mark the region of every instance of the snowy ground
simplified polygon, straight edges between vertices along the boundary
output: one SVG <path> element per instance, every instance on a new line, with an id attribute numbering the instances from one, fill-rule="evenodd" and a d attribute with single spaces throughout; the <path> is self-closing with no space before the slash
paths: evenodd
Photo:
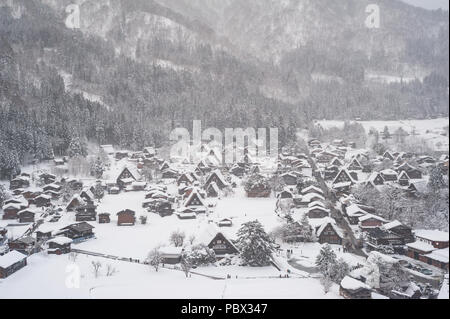
<path id="1" fill-rule="evenodd" d="M 393 134 L 398 128 L 402 127 L 406 132 L 410 133 L 415 129 L 416 137 L 425 139 L 429 144 L 432 147 L 437 151 L 449 151 L 449 143 L 448 136 L 441 135 L 445 133 L 445 127 L 448 127 L 449 123 L 449 118 L 437 118 L 439 119 L 421 120 L 410 120 L 388 121 L 357 121 L 363 126 L 367 133 L 368 133 L 371 128 L 374 128 L 381 132 L 386 125 Z M 322 120 L 316 123 L 319 124 L 324 128 L 339 127 L 343 127 L 344 123 L 343 121 Z"/>
<path id="2" fill-rule="evenodd" d="M 328 294 L 324 294 L 322 287 L 317 279 L 305 278 L 291 278 L 287 279 L 271 278 L 215 280 L 194 275 L 190 278 L 186 278 L 183 272 L 171 270 L 161 269 L 158 273 L 146 266 L 117 261 L 110 261 L 100 260 L 103 265 L 100 271 L 100 276 L 96 279 L 92 270 L 91 262 L 100 259 L 81 255 L 77 259 L 75 265 L 65 256 L 47 256 L 41 253 L 29 257 L 29 265 L 5 280 L 0 280 L 0 298 L 56 298 L 60 299 L 73 298 L 134 298 L 175 299 L 179 298 L 188 299 L 238 299 L 242 298 L 255 299 L 265 298 L 276 299 L 309 299 L 313 298 L 322 299 L 339 299 L 338 286 L 334 285 Z M 107 264 L 111 264 L 118 272 L 112 276 L 106 276 L 106 270 Z M 255 273 L 261 272 L 265 274 L 266 270 L 262 269 Z M 249 273 L 248 269 L 244 267 L 243 271 Z M 77 278 L 79 278 L 79 288 L 77 288 Z M 231 270 L 225 267 L 227 272 Z"/>

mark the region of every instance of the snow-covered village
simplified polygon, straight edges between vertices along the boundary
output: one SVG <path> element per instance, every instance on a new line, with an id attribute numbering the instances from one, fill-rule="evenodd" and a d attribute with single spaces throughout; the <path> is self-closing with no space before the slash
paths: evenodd
<path id="1" fill-rule="evenodd" d="M 277 158 L 254 159 L 252 148 L 248 146 L 242 150 L 243 156 L 233 165 L 221 165 L 224 151 L 218 144 L 205 141 L 197 151 L 201 161 L 193 163 L 187 158 L 165 158 L 158 148 L 146 147 L 141 151 L 115 150 L 112 145 L 101 145 L 93 154 L 82 157 L 83 144 L 75 139 L 68 150 L 70 155 L 27 167 L 2 188 L 1 252 L 0 263 L 0 297 L 59 298 L 237 298 L 362 298 L 423 299 L 448 298 L 449 235 L 448 230 L 448 152 L 438 157 L 386 148 L 382 142 L 397 139 L 399 130 L 389 136 L 389 130 L 371 132 L 375 150 L 356 147 L 358 142 L 334 139 L 329 142 L 303 136 L 311 133 L 326 136 L 319 123 L 312 132 L 300 131 L 297 142 L 290 148 L 284 148 Z M 156 290 L 146 289 L 151 284 Z"/>
<path id="2" fill-rule="evenodd" d="M 14 299 L 122 299 L 193 300 L 284 300 L 317 299 L 340 300 L 424 300 L 449 299 L 449 114 L 448 1 L 402 0 L 125 0 L 0 0 L 0 301 Z M 173 307 L 178 314 L 198 314 L 199 309 L 189 303 L 184 310 Z M 250 303 L 252 314 L 265 313 L 259 307 Z"/>

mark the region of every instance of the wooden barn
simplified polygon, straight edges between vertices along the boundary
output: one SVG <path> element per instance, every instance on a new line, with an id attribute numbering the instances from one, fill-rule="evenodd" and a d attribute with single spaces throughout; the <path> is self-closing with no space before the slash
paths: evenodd
<path id="1" fill-rule="evenodd" d="M 9 203 L 4 206 L 3 207 L 3 220 L 13 220 L 18 218 L 18 212 L 25 208 L 22 204 Z"/>
<path id="2" fill-rule="evenodd" d="M 48 248 L 47 251 L 48 254 L 55 254 L 57 255 L 66 254 L 70 253 L 71 249 L 71 245 L 73 241 L 72 239 L 65 237 L 55 237 L 55 238 L 48 240 L 47 243 Z"/>
<path id="3" fill-rule="evenodd" d="M 67 237 L 73 240 L 74 242 L 75 243 L 87 240 L 94 237 L 94 233 L 93 232 L 94 226 L 93 226 L 86 222 L 81 222 L 79 223 L 73 224 L 65 227 L 58 232 L 58 235 L 64 234 Z"/>
<path id="4" fill-rule="evenodd" d="M 105 224 L 110 223 L 110 214 L 108 213 L 102 213 L 98 215 L 98 217 L 99 221 L 98 219 L 99 224 Z"/>
<path id="5" fill-rule="evenodd" d="M 217 231 L 216 227 L 208 226 L 206 230 L 202 234 L 199 239 L 199 243 L 200 242 L 206 245 L 215 252 L 217 258 L 222 258 L 226 255 L 234 255 L 239 253 L 239 252 L 235 245 L 221 232 Z"/>
<path id="6" fill-rule="evenodd" d="M 8 277 L 13 274 L 27 265 L 27 256 L 17 251 L 11 251 L 0 257 L 0 279 L 4 279 Z"/>
<path id="7" fill-rule="evenodd" d="M 387 223 L 387 222 L 384 218 L 371 214 L 367 214 L 359 218 L 359 226 L 363 231 L 366 230 L 378 227 L 380 227 Z"/>
<path id="8" fill-rule="evenodd" d="M 34 199 L 34 204 L 38 207 L 47 207 L 51 206 L 51 202 L 52 198 L 51 196 L 46 194 L 42 194 Z"/>
<path id="9" fill-rule="evenodd" d="M 123 210 L 117 213 L 118 218 L 117 223 L 118 226 L 134 226 L 136 221 L 135 212 L 129 209 L 125 209 L 127 210 Z"/>
<path id="10" fill-rule="evenodd" d="M 341 231 L 337 226 L 335 220 L 329 217 L 327 217 L 322 224 L 318 227 L 316 231 L 316 235 L 319 241 L 319 243 L 323 244 L 325 243 L 337 245 L 342 245 L 343 237 L 343 235 Z"/>
<path id="11" fill-rule="evenodd" d="M 92 204 L 86 204 L 88 205 L 81 206 L 76 208 L 76 214 L 75 214 L 77 223 L 78 222 L 95 221 L 96 221 L 97 217 L 96 206 Z"/>
<path id="12" fill-rule="evenodd" d="M 36 241 L 33 237 L 29 236 L 25 236 L 27 237 L 22 237 L 8 242 L 9 249 L 18 251 L 24 254 L 28 254 L 38 252 L 35 248 Z"/>
<path id="13" fill-rule="evenodd" d="M 31 209 L 24 209 L 18 213 L 18 218 L 20 223 L 33 223 L 35 220 L 35 211 Z"/>
<path id="14" fill-rule="evenodd" d="M 211 183 L 215 183 L 220 190 L 222 190 L 227 187 L 229 187 L 229 183 L 228 183 L 223 175 L 220 170 L 215 170 L 209 175 L 205 183 L 205 188 L 206 190 Z"/>

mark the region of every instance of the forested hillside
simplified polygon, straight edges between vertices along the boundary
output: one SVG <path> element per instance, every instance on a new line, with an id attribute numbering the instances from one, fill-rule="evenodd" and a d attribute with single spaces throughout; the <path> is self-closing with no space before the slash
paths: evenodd
<path id="1" fill-rule="evenodd" d="M 267 34 L 266 49 L 245 36 L 252 35 L 244 29 L 241 35 L 237 29 L 245 24 L 242 15 L 228 20 L 240 8 L 235 1 L 225 1 L 213 8 L 201 1 L 187 3 L 172 1 L 116 0 L 89 0 L 81 2 L 81 30 L 72 30 L 65 27 L 65 5 L 72 1 L 36 0 L 1 0 L 0 5 L 0 177 L 8 177 L 16 173 L 20 164 L 33 157 L 38 160 L 65 154 L 70 143 L 84 144 L 88 141 L 135 149 L 148 145 L 160 146 L 167 142 L 170 130 L 178 126 L 190 128 L 193 119 L 201 119 L 204 127 L 279 127 L 280 146 L 295 138 L 295 127 L 305 127 L 313 118 L 348 119 L 358 117 L 372 119 L 388 119 L 448 115 L 448 23 L 442 22 L 444 13 L 436 13 L 432 17 L 428 12 L 406 6 L 405 16 L 396 16 L 404 21 L 414 16 L 431 31 L 405 39 L 401 52 L 401 63 L 392 63 L 390 50 L 369 53 L 339 40 L 347 37 L 341 33 L 335 42 L 328 43 L 322 38 L 310 38 L 293 46 L 281 47 L 274 34 L 287 34 L 289 27 L 282 24 L 290 19 L 277 18 L 279 26 Z M 413 69 L 420 69 L 424 79 L 386 83 L 367 81 L 367 73 L 384 71 L 390 74 L 400 66 L 406 67 L 405 76 Z M 248 1 L 249 23 L 256 27 L 262 19 L 254 1 Z M 275 48 L 281 49 L 276 62 L 265 58 Z M 269 5 L 268 15 L 274 16 L 280 8 Z M 361 44 L 364 40 L 356 35 L 351 42 Z M 316 15 L 322 7 L 312 7 Z M 404 37 L 404 32 L 396 32 L 396 37 Z M 266 27 L 261 26 L 260 34 L 265 34 Z M 290 9 L 300 1 L 292 1 Z"/>

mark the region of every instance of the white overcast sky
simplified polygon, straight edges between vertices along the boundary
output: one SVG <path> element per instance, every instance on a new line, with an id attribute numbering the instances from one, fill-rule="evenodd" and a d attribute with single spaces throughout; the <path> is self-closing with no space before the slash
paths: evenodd
<path id="1" fill-rule="evenodd" d="M 441 9 L 449 10 L 449 0 L 402 0 L 405 2 L 416 6 L 421 7 L 428 9 L 434 9 L 443 8 Z"/>

